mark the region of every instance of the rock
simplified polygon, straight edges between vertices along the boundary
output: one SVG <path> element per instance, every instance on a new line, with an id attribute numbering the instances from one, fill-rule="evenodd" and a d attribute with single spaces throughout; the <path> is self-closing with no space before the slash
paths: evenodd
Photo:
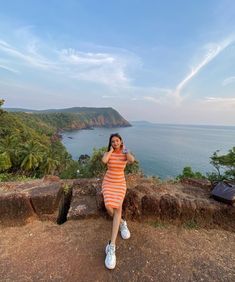
<path id="1" fill-rule="evenodd" d="M 1 184 L 0 191 L 0 222 L 5 225 L 6 225 L 9 220 L 9 224 L 18 225 L 26 224 L 31 217 L 35 218 L 46 219 L 56 221 L 58 214 L 59 201 L 60 201 L 62 194 L 62 190 L 60 182 L 50 182 L 48 178 L 47 181 L 40 180 L 24 182 L 16 182 L 14 186 L 12 182 L 10 186 L 4 187 L 4 183 Z"/>
<path id="2" fill-rule="evenodd" d="M 101 189 L 102 179 L 97 178 L 89 179 L 80 179 L 57 181 L 57 178 L 52 178 L 48 177 L 41 180 L 36 180 L 25 183 L 8 183 L 4 184 L 0 183 L 0 218 L 1 222 L 11 221 L 12 222 L 27 222 L 32 216 L 36 216 L 41 219 L 49 219 L 54 221 L 58 213 L 57 223 L 61 224 L 67 220 L 78 219 L 103 216 L 107 214 Z M 153 179 L 140 177 L 140 176 L 129 175 L 127 178 L 127 190 L 123 205 L 123 214 L 127 219 L 144 221 L 148 218 L 157 219 L 174 222 L 178 224 L 192 221 L 201 226 L 219 226 L 226 229 L 231 229 L 235 230 L 235 207 L 216 201 L 210 197 L 210 190 L 204 187 L 192 186 L 192 181 L 182 183 L 160 182 Z"/>
<path id="3" fill-rule="evenodd" d="M 86 164 L 87 162 L 90 158 L 90 156 L 86 154 L 82 154 L 82 156 L 81 154 L 78 160 L 79 163 L 82 164 Z"/>
<path id="4" fill-rule="evenodd" d="M 198 187 L 208 189 L 210 190 L 212 187 L 211 182 L 209 180 L 205 179 L 201 179 L 187 178 L 183 178 L 181 181 L 181 183 L 191 185 L 195 187 Z"/>
<path id="5" fill-rule="evenodd" d="M 194 219 L 195 215 L 196 208 L 197 208 L 195 203 L 192 198 L 191 198 L 186 197 L 181 199 L 181 213 L 180 217 L 182 221 L 186 221 Z"/>
<path id="6" fill-rule="evenodd" d="M 52 175 L 46 175 L 45 177 L 44 175 L 43 182 L 60 182 L 60 178 L 58 176 Z"/>
<path id="7" fill-rule="evenodd" d="M 153 195 L 144 195 L 142 199 L 142 214 L 147 216 L 152 215 L 158 217 L 160 217 L 160 198 Z"/>
<path id="8" fill-rule="evenodd" d="M 213 218 L 212 216 L 214 211 L 216 210 L 216 206 L 214 205 L 208 205 L 208 201 L 205 199 L 195 199 L 194 202 L 196 206 L 195 213 L 195 218 L 197 221 L 198 222 L 204 222 L 211 223 L 211 222 Z"/>
<path id="9" fill-rule="evenodd" d="M 101 179 L 96 178 L 88 179 L 85 178 L 81 179 L 77 179 L 73 181 L 73 189 L 78 189 L 80 194 L 85 195 L 91 195 L 96 196 L 96 188 L 101 188 Z"/>
<path id="10" fill-rule="evenodd" d="M 76 193 L 74 193 L 72 198 L 71 205 L 68 214 L 67 218 L 68 220 L 75 219 L 80 219 L 96 217 L 99 215 L 96 202 L 96 198 L 93 196 L 87 196 L 76 195 Z"/>
<path id="11" fill-rule="evenodd" d="M 80 181 L 80 186 L 79 187 L 77 182 L 76 187 L 73 188 L 72 197 L 71 203 L 67 218 L 69 220 L 73 219 L 77 219 L 94 218 L 100 216 L 100 213 L 98 209 L 96 195 L 97 194 L 95 182 L 91 183 L 91 180 L 87 180 L 83 179 L 85 180 Z M 83 185 L 81 185 L 82 182 Z"/>
<path id="12" fill-rule="evenodd" d="M 96 190 L 96 200 L 97 208 L 99 211 L 104 213 L 106 210 L 104 202 L 103 194 L 102 193 L 102 189 L 99 187 L 97 187 Z"/>
<path id="13" fill-rule="evenodd" d="M 0 194 L 0 224 L 7 226 L 22 225 L 26 224 L 30 217 L 35 217 L 35 214 L 30 202 L 30 198 L 25 195 L 19 193 L 11 192 L 7 192 L 9 193 Z"/>
<path id="14" fill-rule="evenodd" d="M 62 191 L 61 184 L 57 182 L 58 183 L 54 182 L 50 183 L 47 179 L 47 183 L 42 186 L 39 186 L 23 190 L 22 193 L 25 193 L 30 198 L 31 204 L 35 212 L 38 216 L 43 218 L 43 216 L 55 214 L 55 219 L 57 216 L 58 212 L 59 202 L 61 199 L 62 195 Z"/>
<path id="15" fill-rule="evenodd" d="M 160 202 L 161 219 L 165 220 L 166 219 L 175 219 L 180 217 L 181 211 L 181 205 L 182 207 L 181 201 L 177 198 L 169 194 L 166 194 L 161 197 Z"/>
<path id="16" fill-rule="evenodd" d="M 218 203 L 218 207 L 219 206 L 214 212 L 212 216 L 213 216 L 213 222 L 218 225 L 225 229 L 227 229 L 228 225 L 230 228 L 228 229 L 233 229 L 234 232 L 235 230 L 235 207 L 228 205 L 220 203 Z"/>
<path id="17" fill-rule="evenodd" d="M 123 204 L 123 214 L 127 220 L 128 218 L 132 219 L 140 219 L 142 212 L 141 195 L 142 194 L 134 189 L 128 189 Z"/>

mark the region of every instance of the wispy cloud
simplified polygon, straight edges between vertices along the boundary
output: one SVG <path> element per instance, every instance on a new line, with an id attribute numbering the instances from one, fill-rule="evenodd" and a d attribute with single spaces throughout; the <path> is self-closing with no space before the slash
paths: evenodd
<path id="1" fill-rule="evenodd" d="M 102 95 L 102 98 L 105 99 L 111 99 L 116 98 L 119 96 L 109 95 Z"/>
<path id="2" fill-rule="evenodd" d="M 204 67 L 215 58 L 226 48 L 232 43 L 234 42 L 234 38 L 229 38 L 217 43 L 210 43 L 206 44 L 205 48 L 207 49 L 206 53 L 202 59 L 197 65 L 196 63 L 196 67 L 192 68 L 191 72 L 177 85 L 176 89 L 172 92 L 171 97 L 172 95 L 175 99 L 176 103 L 180 104 L 183 99 L 184 98 L 180 95 L 183 89 L 189 82 L 192 78 L 198 74 L 203 67 Z"/>
<path id="3" fill-rule="evenodd" d="M 74 49 L 71 48 L 67 49 L 63 49 L 60 53 L 61 60 L 65 62 L 77 65 L 85 64 L 86 65 L 94 65 L 111 64 L 115 62 L 115 58 L 110 54 L 104 53 L 90 53 L 92 52 L 84 53 L 86 52 L 77 51 Z"/>
<path id="4" fill-rule="evenodd" d="M 126 97 L 133 101 L 141 100 L 163 105 L 179 105 L 185 97 L 181 94 L 185 87 L 201 70 L 221 53 L 226 48 L 235 41 L 232 37 L 217 43 L 208 43 L 200 49 L 206 50 L 204 56 L 200 59 L 186 76 L 173 89 L 156 87 L 145 86 L 141 87 L 135 85 L 130 74 L 135 74 L 135 67 L 142 67 L 140 57 L 126 50 L 104 46 L 92 46 L 85 51 L 80 48 L 69 48 L 57 49 L 53 48 L 32 34 L 33 27 L 19 28 L 18 37 L 25 39 L 19 44 L 11 44 L 0 38 L 0 53 L 6 54 L 9 61 L 13 58 L 19 67 L 19 72 L 14 64 L 7 64 L 0 62 L 0 68 L 13 73 L 19 73 L 21 65 L 32 68 L 38 69 L 39 71 L 50 72 L 50 75 L 55 74 L 57 79 L 59 75 L 71 79 L 96 83 L 109 87 L 108 95 L 103 95 L 102 98 L 106 99 L 119 96 Z M 231 83 L 235 82 L 235 75 L 227 78 L 223 80 L 223 85 L 227 85 Z M 130 68 L 133 72 L 129 72 Z"/>
<path id="5" fill-rule="evenodd" d="M 204 101 L 208 103 L 219 103 L 228 104 L 226 105 L 234 104 L 235 102 L 235 96 L 234 98 L 232 97 L 206 97 Z"/>
<path id="6" fill-rule="evenodd" d="M 232 77 L 229 77 L 223 80 L 222 85 L 224 86 L 228 85 L 232 83 L 235 83 L 235 76 L 230 76 Z"/>
<path id="7" fill-rule="evenodd" d="M 136 59 L 135 56 L 128 56 L 127 51 L 125 55 L 123 49 L 120 53 L 98 52 L 85 52 L 71 48 L 59 50 L 51 49 L 50 46 L 46 46 L 47 52 L 47 56 L 43 55 L 39 52 L 38 44 L 39 40 L 28 35 L 27 41 L 21 49 L 15 47 L 3 40 L 0 40 L 0 51 L 6 55 L 11 59 L 17 59 L 17 62 L 26 66 L 46 70 L 56 74 L 62 74 L 73 79 L 98 83 L 111 87 L 116 87 L 128 85 L 130 80 L 127 73 L 128 73 L 127 68 L 133 64 Z M 8 70 L 13 69 L 10 66 Z"/>
<path id="8" fill-rule="evenodd" d="M 167 102 L 166 97 L 170 94 L 172 90 L 170 89 L 163 88 L 145 87 L 146 88 L 138 87 L 132 87 L 136 90 L 134 91 L 137 92 L 137 89 L 141 94 L 141 96 L 137 96 L 131 97 L 131 100 L 134 101 L 145 101 L 152 102 L 158 104 L 163 104 Z"/>
<path id="9" fill-rule="evenodd" d="M 50 69 L 55 67 L 55 64 L 51 62 L 45 58 L 38 54 L 35 54 L 34 52 L 34 56 L 28 54 L 22 51 L 17 50 L 17 49 L 6 42 L 2 40 L 0 40 L 0 50 L 4 52 L 6 54 L 14 58 L 16 58 L 28 64 L 28 65 L 44 69 Z"/>
<path id="10" fill-rule="evenodd" d="M 234 37 L 229 38 L 224 40 L 218 43 L 209 43 L 205 45 L 202 49 L 206 49 L 204 56 L 195 64 L 196 66 L 192 68 L 190 73 L 185 76 L 182 81 L 179 82 L 175 89 L 151 87 L 146 87 L 142 89 L 142 93 L 141 97 L 137 96 L 130 98 L 135 101 L 143 100 L 153 102 L 157 104 L 166 105 L 180 105 L 185 98 L 190 94 L 182 96 L 182 91 L 187 84 L 198 74 L 199 74 L 203 67 L 207 65 L 214 59 L 226 48 L 234 42 Z M 235 82 L 235 77 L 230 77 L 224 80 L 224 85 Z M 212 99 L 207 101 L 216 101 Z M 224 101 L 230 101 L 225 99 Z M 132 86 L 129 87 L 134 89 Z M 231 102 L 234 100 L 232 98 Z"/>
<path id="11" fill-rule="evenodd" d="M 64 49 L 59 52 L 59 58 L 61 63 L 66 65 L 69 70 L 72 77 L 81 80 L 99 83 L 104 84 L 107 86 L 117 86 L 124 85 L 128 84 L 129 80 L 127 76 L 126 69 L 128 62 L 119 54 L 103 53 L 99 52 L 95 53 L 89 52 L 83 52 L 75 50 L 70 48 L 71 49 Z"/>
<path id="12" fill-rule="evenodd" d="M 0 68 L 8 71 L 16 74 L 20 72 L 19 71 L 4 65 L 1 65 L 0 63 Z"/>
<path id="13" fill-rule="evenodd" d="M 145 96 L 144 95 L 143 100 L 145 100 L 159 104 L 161 103 L 161 99 L 160 98 L 156 98 L 151 96 Z"/>
<path id="14" fill-rule="evenodd" d="M 141 97 L 132 97 L 131 100 L 134 101 L 146 101 L 153 102 L 157 104 L 160 104 L 161 103 L 161 99 L 158 99 L 152 96 L 145 96 Z"/>

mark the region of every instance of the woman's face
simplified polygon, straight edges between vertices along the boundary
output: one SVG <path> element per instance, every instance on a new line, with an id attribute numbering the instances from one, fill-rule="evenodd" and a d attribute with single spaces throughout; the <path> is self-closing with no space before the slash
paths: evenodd
<path id="1" fill-rule="evenodd" d="M 114 136 L 113 138 L 112 136 L 111 143 L 112 147 L 115 149 L 119 149 L 121 147 L 122 143 L 122 142 L 118 137 Z"/>

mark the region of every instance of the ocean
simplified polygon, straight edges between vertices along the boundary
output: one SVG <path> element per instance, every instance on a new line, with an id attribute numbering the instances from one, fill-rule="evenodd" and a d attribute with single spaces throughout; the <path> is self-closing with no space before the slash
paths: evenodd
<path id="1" fill-rule="evenodd" d="M 220 150 L 221 154 L 227 153 L 235 144 L 235 126 L 216 126 L 194 125 L 184 125 L 156 124 L 144 122 L 132 122 L 133 127 L 119 128 L 96 128 L 93 130 L 82 130 L 63 132 L 62 142 L 75 160 L 77 160 L 81 154 L 86 154 L 91 155 L 94 148 L 99 148 L 108 145 L 109 134 L 118 132 L 122 137 L 126 147 L 131 150 L 139 162 L 141 168 L 145 175 L 153 175 L 158 176 L 163 179 L 175 177 L 180 174 L 185 166 L 191 166 L 194 171 L 199 171 L 203 173 L 215 171 L 213 167 L 210 163 L 210 157 L 216 150 Z"/>

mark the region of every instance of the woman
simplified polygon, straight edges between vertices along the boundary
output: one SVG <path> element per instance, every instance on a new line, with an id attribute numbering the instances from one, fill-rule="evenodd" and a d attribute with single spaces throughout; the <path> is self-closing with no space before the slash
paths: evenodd
<path id="1" fill-rule="evenodd" d="M 126 193 L 126 184 L 124 172 L 125 167 L 127 162 L 131 163 L 135 160 L 133 156 L 124 146 L 121 136 L 117 133 L 111 135 L 109 139 L 108 150 L 104 155 L 102 159 L 103 163 L 107 164 L 108 168 L 103 180 L 102 185 L 102 194 L 103 192 L 105 206 L 108 213 L 113 218 L 113 222 L 111 239 L 107 245 L 105 250 L 106 254 L 105 265 L 108 269 L 114 269 L 116 264 L 115 245 L 118 229 L 120 229 L 121 235 L 124 240 L 130 238 L 130 233 L 128 229 L 126 221 L 121 218 L 123 201 Z"/>

